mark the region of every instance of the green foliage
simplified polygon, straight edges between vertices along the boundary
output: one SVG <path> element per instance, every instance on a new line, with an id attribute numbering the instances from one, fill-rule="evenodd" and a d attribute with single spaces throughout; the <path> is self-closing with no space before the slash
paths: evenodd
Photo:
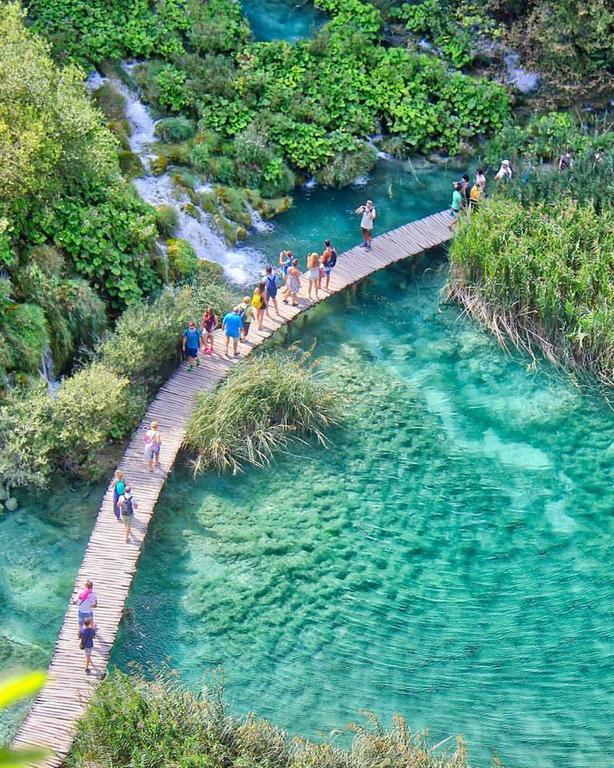
<path id="1" fill-rule="evenodd" d="M 187 9 L 188 21 L 188 28 L 187 37 L 191 48 L 201 54 L 212 53 L 231 53 L 238 52 L 245 44 L 249 37 L 250 31 L 248 23 L 242 13 L 241 6 L 238 0 L 209 0 L 205 3 L 200 0 L 189 0 Z"/>
<path id="2" fill-rule="evenodd" d="M 48 54 L 47 45 L 24 27 L 20 7 L 14 3 L 0 5 L 0 186 L 2 190 L 2 207 L 12 211 L 15 205 L 22 209 L 24 199 L 31 195 L 41 199 L 57 191 L 58 186 L 104 184 L 116 173 L 115 143 L 111 134 L 103 126 L 98 112 L 90 105 L 82 80 L 82 73 L 72 66 L 59 71 Z"/>
<path id="3" fill-rule="evenodd" d="M 18 372 L 32 375 L 38 373 L 48 339 L 47 328 L 43 311 L 39 306 L 9 301 L 5 299 L 0 305 L 0 375 L 4 376 L 8 373 Z M 5 279 L 0 286 L 5 297 L 10 291 L 10 287 Z"/>
<path id="4" fill-rule="evenodd" d="M 340 187 L 347 185 L 360 176 L 367 174 L 374 166 L 377 155 L 376 150 L 365 142 L 361 142 L 351 138 L 351 149 L 337 153 L 327 166 L 317 173 L 316 177 L 319 182 L 327 186 Z"/>
<path id="5" fill-rule="evenodd" d="M 487 200 L 478 213 L 461 225 L 450 249 L 451 262 L 456 271 L 456 279 L 471 293 L 475 291 L 494 313 L 505 317 L 505 325 L 530 345 L 541 337 L 545 343 L 542 347 L 553 346 L 562 359 L 591 369 L 606 382 L 613 384 L 614 358 L 614 216 L 611 207 L 597 214 L 591 205 L 580 205 L 567 198 L 556 205 L 535 205 L 528 209 L 513 199 L 503 197 Z"/>
<path id="6" fill-rule="evenodd" d="M 124 768 L 137 765 L 143 768 L 158 766 L 182 766 L 194 768 L 255 768 L 260 765 L 269 768 L 381 768 L 385 766 L 402 766 L 406 768 L 467 768 L 466 747 L 460 738 L 452 751 L 435 750 L 424 733 L 412 733 L 403 719 L 395 715 L 391 728 L 385 728 L 372 713 L 365 713 L 368 725 L 352 724 L 347 727 L 346 739 L 314 743 L 308 740 L 289 736 L 286 732 L 252 715 L 239 718 L 228 712 L 220 689 L 216 687 L 196 695 L 180 686 L 170 674 L 160 674 L 151 681 L 114 670 L 97 690 L 87 716 L 81 721 L 75 744 L 67 762 L 67 768 L 85 768 L 93 763 Z"/>
<path id="7" fill-rule="evenodd" d="M 193 248 L 189 242 L 180 238 L 167 240 L 167 253 L 168 277 L 171 282 L 182 282 L 191 278 L 198 272 L 199 260 Z"/>
<path id="8" fill-rule="evenodd" d="M 273 353 L 245 359 L 232 371 L 215 393 L 204 392 L 200 395 L 188 427 L 185 443 L 187 448 L 196 454 L 195 471 L 200 472 L 212 467 L 220 471 L 231 469 L 235 474 L 245 462 L 263 466 L 268 464 L 276 451 L 286 448 L 292 438 L 303 439 L 313 437 L 326 445 L 325 430 L 339 419 L 339 397 L 317 376 L 314 365 L 307 365 L 306 359 L 297 359 L 287 354 Z"/>
<path id="9" fill-rule="evenodd" d="M 154 302 L 131 307 L 124 312 L 118 321 L 114 333 L 100 345 L 99 358 L 102 363 L 117 374 L 129 377 L 132 383 L 152 389 L 166 378 L 177 358 L 183 329 L 190 319 L 199 319 L 207 306 L 213 306 L 217 314 L 223 314 L 237 299 L 224 284 L 213 281 L 206 284 L 176 288 L 166 287 Z"/>
<path id="10" fill-rule="evenodd" d="M 18 292 L 21 299 L 34 303 L 43 311 L 56 374 L 63 372 L 81 348 L 92 349 L 99 335 L 105 330 L 107 322 L 106 308 L 103 302 L 85 281 L 73 278 L 67 279 L 63 278 L 60 271 L 44 271 L 34 259 L 29 265 L 19 270 L 15 277 Z M 47 253 L 53 249 L 39 248 L 37 255 L 40 260 L 41 252 Z M 39 357 L 37 368 L 41 366 Z"/>
<path id="11" fill-rule="evenodd" d="M 129 379 L 125 375 L 117 375 L 99 362 L 93 364 L 64 380 L 59 388 L 53 401 L 51 410 L 54 429 L 50 456 L 55 467 L 88 477 L 98 477 L 102 469 L 99 462 L 100 454 L 109 440 L 119 440 L 126 436 L 134 429 L 144 410 L 144 401 L 131 387 Z"/>
<path id="12" fill-rule="evenodd" d="M 614 134 L 605 117 L 590 124 L 580 124 L 573 116 L 566 112 L 551 112 L 540 115 L 534 115 L 524 124 L 509 122 L 494 136 L 488 142 L 485 153 L 486 161 L 494 165 L 504 158 L 510 158 L 516 166 L 521 162 L 556 162 L 564 152 L 569 150 L 575 153 L 581 153 L 590 150 L 594 152 L 614 149 Z"/>
<path id="13" fill-rule="evenodd" d="M 179 117 L 167 118 L 158 121 L 155 126 L 155 134 L 162 142 L 173 143 L 184 141 L 193 137 L 195 132 L 194 122 L 180 115 Z"/>
<path id="14" fill-rule="evenodd" d="M 546 73 L 555 84 L 561 86 L 571 94 L 577 89 L 602 85 L 606 96 L 611 89 L 611 72 L 614 65 L 614 9 L 608 0 L 562 0 L 539 0 L 525 4 L 510 0 L 491 0 L 497 14 L 505 19 L 506 27 L 511 29 L 511 38 L 514 44 L 520 47 L 528 58 L 541 71 Z"/>
<path id="15" fill-rule="evenodd" d="M 180 36 L 189 25 L 185 0 L 136 0 L 128 3 L 115 0 L 92 0 L 88 3 L 81 0 L 28 0 L 28 12 L 34 20 L 34 28 L 49 38 L 53 45 L 54 53 L 59 60 L 71 60 L 90 68 L 106 60 L 123 59 L 130 55 L 140 58 L 162 53 L 170 55 L 181 50 L 182 46 Z"/>
<path id="16" fill-rule="evenodd" d="M 35 212 L 28 225 L 28 234 L 39 239 L 45 236 L 69 255 L 75 270 L 86 278 L 115 308 L 120 309 L 154 290 L 160 282 L 150 256 L 156 234 L 156 210 L 141 200 L 131 186 L 119 181 L 90 199 L 86 205 L 77 197 L 64 197 L 53 201 L 44 209 Z"/>
<path id="17" fill-rule="evenodd" d="M 32 387 L 25 393 L 14 391 L 10 393 L 0 409 L 0 483 L 9 486 L 44 487 L 53 472 L 67 470 L 91 479 L 98 477 L 101 471 L 100 456 L 108 440 L 122 438 L 134 428 L 143 409 L 143 399 L 130 389 L 128 378 L 117 376 L 99 363 L 95 364 L 64 380 L 53 398 L 49 393 L 45 384 Z"/>
<path id="18" fill-rule="evenodd" d="M 455 67 L 460 68 L 471 64 L 475 56 L 474 42 L 477 28 L 483 33 L 494 31 L 494 23 L 487 17 L 485 0 L 462 0 L 455 2 L 448 0 L 422 0 L 415 3 L 404 3 L 395 14 L 396 18 L 404 20 L 409 30 L 430 40 Z"/>

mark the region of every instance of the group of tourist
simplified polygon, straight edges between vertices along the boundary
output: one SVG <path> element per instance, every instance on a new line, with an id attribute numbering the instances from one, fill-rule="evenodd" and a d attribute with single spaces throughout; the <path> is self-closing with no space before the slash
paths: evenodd
<path id="1" fill-rule="evenodd" d="M 220 319 L 211 307 L 206 308 L 199 327 L 192 319 L 183 332 L 182 347 L 189 371 L 200 364 L 200 355 L 214 355 L 214 333 L 219 326 L 223 329 L 225 337 L 225 355 L 229 357 L 229 350 L 232 343 L 232 355 L 239 357 L 239 342 L 247 343 L 251 325 L 255 320 L 258 330 L 262 330 L 265 316 L 270 317 L 271 307 L 279 317 L 278 293 L 281 293 L 283 303 L 298 307 L 298 295 L 302 285 L 304 276 L 299 267 L 299 261 L 290 250 L 284 250 L 279 254 L 278 269 L 269 264 L 265 268 L 262 278 L 256 286 L 251 297 L 246 295 L 242 301 Z M 312 252 L 307 257 L 308 297 L 318 299 L 320 289 L 328 290 L 332 271 L 337 264 L 337 251 L 327 238 L 322 253 Z"/>

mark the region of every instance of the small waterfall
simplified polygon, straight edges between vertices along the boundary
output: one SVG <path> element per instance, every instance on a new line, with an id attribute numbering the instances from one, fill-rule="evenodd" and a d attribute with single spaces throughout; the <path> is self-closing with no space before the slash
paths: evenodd
<path id="1" fill-rule="evenodd" d="M 264 221 L 261 216 L 251 205 L 247 204 L 246 206 L 251 218 L 251 225 L 254 230 L 259 233 L 269 232 L 273 230 L 274 226 L 269 222 Z"/>
<path id="2" fill-rule="evenodd" d="M 53 356 L 48 342 L 44 347 L 41 363 L 39 370 L 41 376 L 46 382 L 50 394 L 54 396 L 62 380 L 55 378 Z"/>
<path id="3" fill-rule="evenodd" d="M 176 234 L 190 243 L 199 258 L 216 262 L 222 266 L 228 279 L 241 285 L 251 283 L 259 276 L 265 259 L 261 253 L 252 247 L 228 248 L 224 238 L 213 225 L 210 216 L 194 203 L 186 191 L 174 184 L 169 173 L 156 176 L 151 173 L 151 159 L 155 157 L 154 146 L 156 142 L 155 123 L 145 106 L 129 88 L 117 79 L 107 79 L 95 73 L 88 78 L 88 86 L 92 91 L 108 81 L 126 99 L 126 114 L 131 130 L 129 141 L 130 149 L 140 158 L 147 175 L 134 180 L 134 185 L 142 199 L 154 206 L 166 205 L 175 209 L 178 222 Z M 266 231 L 269 227 L 256 212 L 250 210 L 254 229 L 259 232 Z M 210 185 L 203 184 L 195 189 L 196 194 L 213 190 Z M 124 64 L 126 70 L 130 73 L 136 64 Z M 188 213 L 188 203 L 195 216 Z"/>

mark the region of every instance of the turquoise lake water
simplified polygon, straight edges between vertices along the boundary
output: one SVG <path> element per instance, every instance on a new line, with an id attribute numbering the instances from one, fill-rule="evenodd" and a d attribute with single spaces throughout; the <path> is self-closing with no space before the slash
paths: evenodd
<path id="1" fill-rule="evenodd" d="M 255 39 L 260 41 L 285 40 L 292 42 L 311 37 L 326 20 L 326 16 L 306 0 L 297 2 L 290 0 L 242 0 L 243 11 L 248 19 Z"/>
<path id="2" fill-rule="evenodd" d="M 486 766 L 495 748 L 507 764 L 543 768 L 604 768 L 612 765 L 613 642 L 612 515 L 613 417 L 601 399 L 545 365 L 533 370 L 524 357 L 507 357 L 489 337 L 452 307 L 437 307 L 447 265 L 437 255 L 378 274 L 355 295 L 337 296 L 297 323 L 281 343 L 298 341 L 305 350 L 313 344 L 322 369 L 347 400 L 345 423 L 331 433 L 331 450 L 301 446 L 267 471 L 249 469 L 238 478 L 207 476 L 193 482 L 186 466 L 178 469 L 158 505 L 129 602 L 131 616 L 120 633 L 113 660 L 125 669 L 131 662 L 159 664 L 166 659 L 196 688 L 219 666 L 225 671 L 228 700 L 237 711 L 253 710 L 296 733 L 317 737 L 357 717 L 359 708 L 373 709 L 386 721 L 394 711 L 405 715 L 413 728 L 429 727 L 435 741 L 460 732 L 469 740 L 473 765 Z M 103 489 L 77 487 L 26 502 L 20 511 L 0 517 L 0 660 L 3 668 L 46 666 Z M 291 247 L 301 256 L 330 236 L 341 250 L 356 243 L 358 221 L 352 210 L 369 196 L 376 202 L 379 232 L 447 206 L 454 170 L 413 170 L 407 165 L 380 162 L 369 182 L 340 191 L 303 189 L 272 231 L 254 236 L 249 243 L 273 259 L 282 247 Z M 4 736 L 14 728 L 18 713 L 3 719 Z"/>
<path id="3" fill-rule="evenodd" d="M 545 365 L 533 371 L 524 357 L 507 357 L 489 337 L 452 307 L 438 307 L 447 265 L 436 256 L 378 274 L 354 296 L 337 296 L 296 324 L 285 341 L 314 349 L 323 371 L 347 399 L 345 423 L 331 434 L 332 449 L 299 446 L 267 471 L 249 469 L 239 478 L 208 476 L 193 482 L 187 467 L 177 472 L 159 504 L 129 603 L 133 617 L 122 629 L 113 660 L 122 667 L 168 661 L 196 688 L 219 666 L 224 670 L 229 701 L 239 711 L 253 710 L 296 733 L 317 737 L 356 718 L 359 708 L 373 709 L 386 720 L 394 711 L 405 715 L 413 728 L 429 727 L 435 741 L 460 732 L 468 739 L 474 764 L 486 766 L 496 749 L 509 765 L 606 768 L 614 758 L 610 737 L 614 681 L 612 666 L 612 520 L 613 416 L 601 399 Z M 356 241 L 356 221 L 351 211 L 367 195 L 375 200 L 386 228 L 436 209 L 452 178 L 442 171 L 407 174 L 399 165 L 383 163 L 368 186 L 333 193 L 306 189 L 273 231 L 257 238 L 271 255 L 287 244 L 302 255 L 326 232 L 343 248 Z"/>

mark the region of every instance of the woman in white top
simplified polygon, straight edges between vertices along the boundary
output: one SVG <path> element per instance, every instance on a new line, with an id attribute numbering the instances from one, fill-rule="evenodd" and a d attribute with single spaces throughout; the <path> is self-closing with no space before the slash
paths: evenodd
<path id="1" fill-rule="evenodd" d="M 161 436 L 158 427 L 157 421 L 152 421 L 150 428 L 146 433 L 145 440 L 145 457 L 148 459 L 150 472 L 152 471 L 158 466 L 161 443 Z"/>
<path id="2" fill-rule="evenodd" d="M 360 225 L 363 237 L 363 241 L 362 246 L 369 250 L 371 249 L 372 233 L 375 217 L 376 219 L 376 211 L 371 200 L 367 200 L 365 204 L 356 209 L 356 213 L 362 216 Z"/>

